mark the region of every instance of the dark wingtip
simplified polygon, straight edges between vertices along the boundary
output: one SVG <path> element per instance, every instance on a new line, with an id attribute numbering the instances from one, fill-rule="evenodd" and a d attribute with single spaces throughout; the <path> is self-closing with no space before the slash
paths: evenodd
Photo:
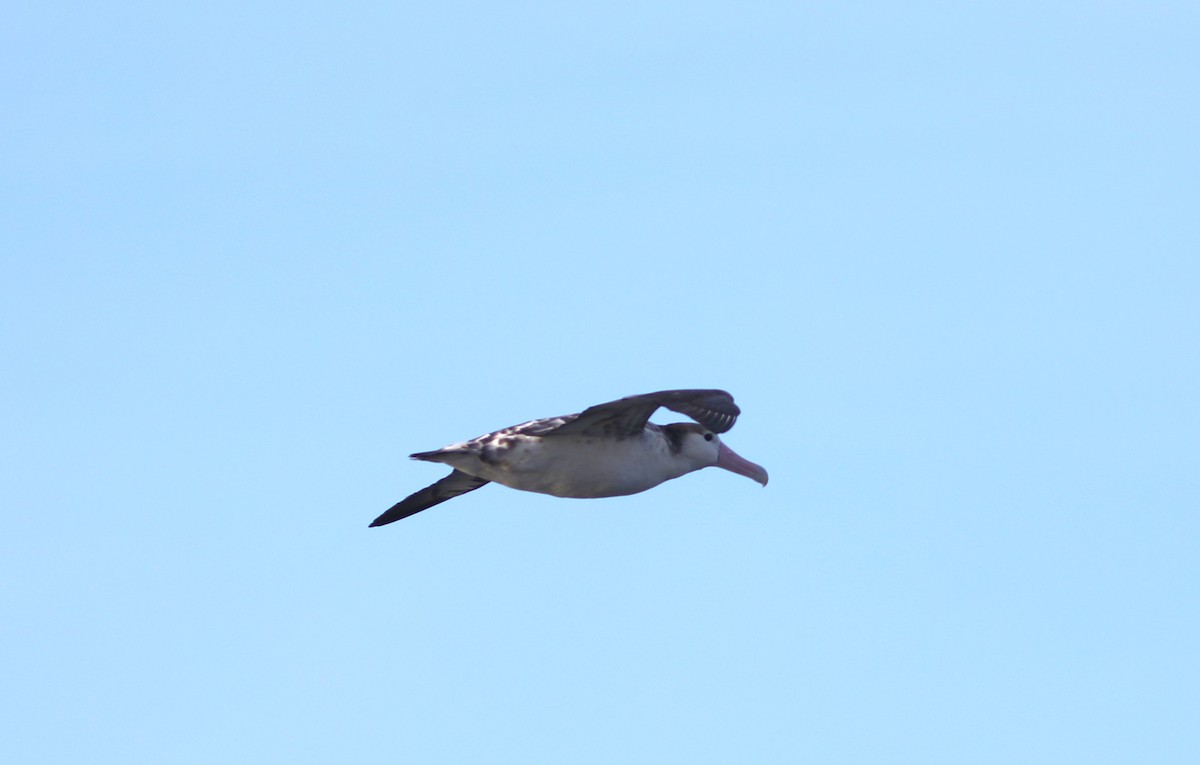
<path id="1" fill-rule="evenodd" d="M 393 506 L 377 517 L 369 524 L 368 528 L 383 526 L 392 523 L 405 517 L 409 513 L 405 513 L 399 509 L 403 502 Z"/>
<path id="2" fill-rule="evenodd" d="M 394 505 L 370 523 L 369 527 L 386 525 L 403 519 L 465 493 L 472 491 L 488 483 L 488 480 L 479 478 L 454 470 L 444 478 L 410 495 Z"/>

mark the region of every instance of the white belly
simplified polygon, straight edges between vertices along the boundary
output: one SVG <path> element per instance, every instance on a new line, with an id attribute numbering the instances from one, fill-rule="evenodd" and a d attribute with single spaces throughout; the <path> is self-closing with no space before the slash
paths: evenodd
<path id="1" fill-rule="evenodd" d="M 479 454 L 447 453 L 442 461 L 466 473 L 516 489 L 563 497 L 586 498 L 618 496 L 637 493 L 701 467 L 691 465 L 670 452 L 664 439 L 647 434 L 643 437 L 618 440 L 602 438 L 541 437 L 517 437 L 509 448 Z"/>

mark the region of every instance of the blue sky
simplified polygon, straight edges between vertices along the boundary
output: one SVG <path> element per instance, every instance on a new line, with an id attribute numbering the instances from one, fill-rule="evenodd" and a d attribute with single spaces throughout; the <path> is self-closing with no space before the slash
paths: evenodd
<path id="1" fill-rule="evenodd" d="M 1192 763 L 1200 757 L 1198 623 L 1200 295 L 1200 13 L 1192 3 L 842 3 L 20 4 L 0 24 L 0 238 L 0 419 L 0 596 L 3 601 L 0 758 L 17 763 L 507 762 Z M 726 387 L 744 410 L 727 443 L 772 472 L 767 489 L 725 471 L 704 470 L 635 497 L 566 501 L 491 486 L 399 523 L 368 531 L 372 517 L 444 472 L 405 456 L 535 417 L 567 413 L 623 395 L 672 387 Z"/>

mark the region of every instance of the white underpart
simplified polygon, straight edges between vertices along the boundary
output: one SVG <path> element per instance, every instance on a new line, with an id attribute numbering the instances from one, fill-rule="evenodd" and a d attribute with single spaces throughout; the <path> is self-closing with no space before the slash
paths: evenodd
<path id="1" fill-rule="evenodd" d="M 483 462 L 474 450 L 467 449 L 467 443 L 448 446 L 438 460 L 463 472 L 516 489 L 563 497 L 586 498 L 621 496 L 645 491 L 663 482 L 716 463 L 719 441 L 693 443 L 681 452 L 672 452 L 663 434 L 648 429 L 638 437 L 622 439 L 575 437 L 508 436 L 515 442 L 510 448 L 496 452 L 494 462 Z"/>

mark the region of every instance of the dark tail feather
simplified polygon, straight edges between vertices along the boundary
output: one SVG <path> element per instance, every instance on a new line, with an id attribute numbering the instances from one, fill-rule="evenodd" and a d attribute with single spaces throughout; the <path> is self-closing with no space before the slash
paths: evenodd
<path id="1" fill-rule="evenodd" d="M 458 496 L 479 488 L 490 481 L 475 477 L 454 469 L 451 474 L 429 486 L 416 492 L 393 506 L 374 520 L 368 527 L 382 526 L 397 521 Z"/>
<path id="2" fill-rule="evenodd" d="M 431 451 L 421 452 L 411 454 L 409 455 L 410 459 L 429 461 L 442 461 L 438 458 L 445 453 L 443 450 L 435 450 Z"/>

